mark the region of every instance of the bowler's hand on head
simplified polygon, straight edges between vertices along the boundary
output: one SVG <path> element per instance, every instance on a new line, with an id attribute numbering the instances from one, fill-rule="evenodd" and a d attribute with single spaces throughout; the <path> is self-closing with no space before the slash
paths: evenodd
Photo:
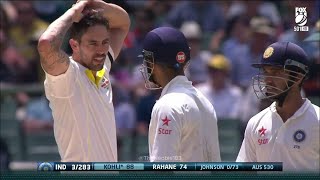
<path id="1" fill-rule="evenodd" d="M 90 2 L 91 1 L 83 0 L 78 0 L 76 4 L 73 5 L 71 9 L 74 10 L 74 14 L 72 18 L 72 21 L 75 22 L 79 22 L 82 18 L 84 16 L 84 12 L 83 12 L 85 8 Z"/>
<path id="2" fill-rule="evenodd" d="M 101 11 L 101 13 L 104 9 L 102 7 L 103 5 L 101 4 L 105 4 L 105 2 L 101 0 L 85 0 L 89 2 L 88 3 L 84 10 L 83 11 L 84 14 L 86 14 L 93 11 Z"/>

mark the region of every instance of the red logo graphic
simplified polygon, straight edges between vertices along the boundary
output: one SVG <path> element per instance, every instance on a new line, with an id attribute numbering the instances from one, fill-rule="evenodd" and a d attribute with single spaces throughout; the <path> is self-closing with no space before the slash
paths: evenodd
<path id="1" fill-rule="evenodd" d="M 266 130 L 268 129 L 265 129 L 262 125 L 262 128 L 258 130 L 260 137 L 265 136 Z"/>
<path id="2" fill-rule="evenodd" d="M 267 144 L 269 141 L 269 139 L 267 138 L 265 139 L 258 139 L 258 141 L 259 145 L 263 144 Z"/>
<path id="3" fill-rule="evenodd" d="M 186 59 L 185 53 L 181 51 L 177 53 L 176 58 L 177 62 L 182 63 L 184 63 Z"/>
<path id="4" fill-rule="evenodd" d="M 158 134 L 171 134 L 171 132 L 172 130 L 161 128 L 158 129 Z M 163 119 L 161 119 L 163 123 L 162 126 L 169 126 L 169 123 L 171 120 L 167 118 L 167 116 Z"/>
<path id="5" fill-rule="evenodd" d="M 166 116 L 165 119 L 162 119 L 163 123 L 164 124 L 161 126 L 167 125 L 165 126 L 169 126 L 169 121 L 172 121 L 166 117 L 168 116 Z"/>
<path id="6" fill-rule="evenodd" d="M 158 130 L 158 134 L 171 134 L 171 132 L 172 130 L 165 129 L 163 128 L 159 128 Z"/>
<path id="7" fill-rule="evenodd" d="M 107 80 L 103 79 L 102 78 L 102 82 L 101 86 L 102 88 L 106 88 L 109 84 L 109 80 L 105 79 Z"/>

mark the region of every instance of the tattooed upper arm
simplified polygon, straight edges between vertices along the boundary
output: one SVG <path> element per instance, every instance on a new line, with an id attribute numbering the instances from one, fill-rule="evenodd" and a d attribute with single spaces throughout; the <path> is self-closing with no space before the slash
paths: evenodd
<path id="1" fill-rule="evenodd" d="M 66 72 L 69 66 L 70 61 L 68 55 L 63 51 L 60 48 L 61 41 L 63 40 L 63 37 L 59 38 L 59 36 L 55 36 L 57 37 L 55 38 L 50 41 L 43 40 L 43 42 L 39 41 L 38 49 L 40 56 L 40 61 L 42 66 L 45 71 L 51 75 L 57 76 Z"/>
<path id="2" fill-rule="evenodd" d="M 51 75 L 57 76 L 66 72 L 69 66 L 70 60 L 69 61 L 69 56 L 64 52 L 61 50 L 57 50 L 59 51 L 50 51 L 46 54 L 41 54 L 40 52 L 40 61 L 42 66 L 45 71 Z"/>
<path id="3" fill-rule="evenodd" d="M 69 66 L 70 61 L 68 56 L 65 52 L 61 50 L 61 46 L 65 35 L 72 23 L 71 18 L 71 16 L 66 15 L 61 17 L 52 23 L 39 39 L 38 46 L 38 50 L 40 57 L 41 64 L 44 70 L 51 75 L 57 76 L 66 72 Z"/>

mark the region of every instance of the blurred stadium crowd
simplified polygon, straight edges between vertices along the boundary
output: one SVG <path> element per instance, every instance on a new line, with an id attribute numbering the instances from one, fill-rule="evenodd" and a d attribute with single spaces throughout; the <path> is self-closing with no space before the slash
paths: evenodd
<path id="1" fill-rule="evenodd" d="M 239 150 L 243 132 L 247 122 L 252 116 L 267 106 L 271 102 L 258 101 L 251 87 L 251 77 L 257 73 L 256 69 L 251 68 L 250 64 L 257 61 L 262 55 L 265 48 L 270 44 L 276 41 L 291 41 L 301 46 L 316 65 L 320 63 L 319 42 L 308 42 L 302 41 L 312 33 L 320 30 L 315 25 L 319 17 L 320 1 L 312 0 L 305 1 L 301 0 L 273 1 L 260 0 L 254 1 L 237 0 L 223 1 L 173 1 L 148 0 L 131 1 L 115 0 L 110 2 L 115 3 L 126 9 L 130 16 L 132 25 L 121 52 L 111 70 L 117 131 L 119 139 L 119 161 L 134 161 L 141 160 L 140 156 L 148 155 L 148 144 L 147 140 L 148 128 L 152 108 L 161 91 L 149 91 L 145 89 L 143 79 L 138 69 L 143 60 L 136 57 L 142 52 L 142 42 L 147 32 L 159 26 L 172 26 L 178 28 L 185 34 L 191 48 L 191 62 L 186 72 L 189 78 L 208 98 L 213 104 L 216 110 L 218 118 L 219 136 L 221 146 L 222 160 L 234 161 Z M 0 69 L 1 91 L 1 156 L 7 158 L 1 158 L 1 169 L 5 169 L 10 161 L 32 161 L 59 160 L 52 132 L 53 122 L 51 112 L 43 90 L 44 73 L 40 66 L 37 50 L 37 40 L 47 26 L 61 15 L 72 5 L 75 1 L 1 1 L 1 19 L 0 38 L 1 44 Z M 302 94 L 314 103 L 319 105 L 319 69 L 313 68 L 310 78 L 304 85 Z M 307 25 L 310 31 L 302 32 L 294 32 L 295 20 L 295 7 L 307 7 Z M 64 46 L 67 52 L 72 53 L 66 40 Z M 33 156 L 38 152 L 44 156 Z M 49 156 L 50 152 L 55 152 L 55 156 Z M 11 156 L 5 156 L 8 151 Z"/>

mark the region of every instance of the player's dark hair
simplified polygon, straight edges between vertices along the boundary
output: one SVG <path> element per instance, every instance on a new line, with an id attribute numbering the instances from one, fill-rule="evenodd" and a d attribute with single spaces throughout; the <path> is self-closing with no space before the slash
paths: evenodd
<path id="1" fill-rule="evenodd" d="M 71 27 L 70 30 L 70 38 L 77 40 L 79 43 L 81 40 L 82 35 L 86 32 L 88 28 L 97 25 L 101 25 L 105 26 L 108 31 L 109 29 L 109 21 L 103 16 L 101 12 L 93 11 L 91 11 L 84 15 L 84 17 L 78 22 L 74 22 Z"/>

